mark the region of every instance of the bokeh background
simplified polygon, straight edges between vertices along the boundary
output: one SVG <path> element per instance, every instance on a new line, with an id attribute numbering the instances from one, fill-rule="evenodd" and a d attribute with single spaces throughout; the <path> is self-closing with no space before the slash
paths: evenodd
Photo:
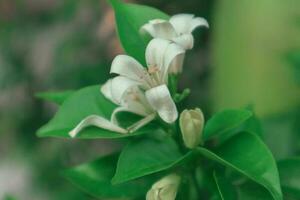
<path id="1" fill-rule="evenodd" d="M 57 109 L 55 105 L 42 101 L 35 97 L 36 92 L 71 90 L 94 84 L 102 84 L 109 76 L 110 63 L 115 56 L 123 52 L 116 35 L 113 10 L 106 0 L 0 0 L 0 199 L 45 200 L 60 200 L 67 199 L 90 200 L 94 198 L 84 194 L 60 176 L 59 170 L 63 168 L 94 159 L 100 155 L 106 154 L 119 146 L 109 141 L 84 141 L 36 138 L 35 132 L 39 127 L 50 119 Z M 200 106 L 208 117 L 215 111 L 225 108 L 240 107 L 251 105 L 261 120 L 265 136 L 265 140 L 278 160 L 288 156 L 299 155 L 300 145 L 300 114 L 299 110 L 300 94 L 300 0 L 185 0 L 134 0 L 128 2 L 150 5 L 160 9 L 171 15 L 178 13 L 192 13 L 206 18 L 212 27 L 208 30 L 196 30 L 194 34 L 196 40 L 194 49 L 188 52 L 184 72 L 181 78 L 180 88 L 192 88 L 192 94 L 183 104 L 191 107 Z"/>

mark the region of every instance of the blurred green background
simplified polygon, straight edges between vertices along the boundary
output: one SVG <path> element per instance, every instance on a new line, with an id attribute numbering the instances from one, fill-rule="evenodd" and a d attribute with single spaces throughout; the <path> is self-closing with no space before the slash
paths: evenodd
<path id="1" fill-rule="evenodd" d="M 94 84 L 102 84 L 109 76 L 110 64 L 115 55 L 123 53 L 115 32 L 113 11 L 106 0 L 0 0 L 0 199 L 6 195 L 19 199 L 31 200 L 94 199 L 75 188 L 60 176 L 59 170 L 63 168 L 94 159 L 100 155 L 107 154 L 118 146 L 110 141 L 84 141 L 53 139 L 40 139 L 35 136 L 36 130 L 52 116 L 56 109 L 55 105 L 41 101 L 34 96 L 35 92 L 71 90 Z M 215 111 L 225 108 L 240 107 L 252 105 L 262 121 L 265 134 L 265 140 L 272 150 L 277 160 L 289 156 L 299 155 L 300 143 L 300 114 L 299 110 L 300 90 L 300 1 L 296 0 L 225 0 L 221 1 L 205 0 L 173 0 L 138 0 L 129 2 L 144 4 L 156 7 L 171 15 L 178 13 L 190 13 L 207 18 L 211 26 L 209 30 L 196 30 L 194 34 L 196 43 L 193 50 L 189 51 L 186 58 L 184 72 L 181 78 L 180 88 L 192 88 L 192 93 L 183 106 L 193 107 L 198 106 L 202 108 L 208 117 Z"/>

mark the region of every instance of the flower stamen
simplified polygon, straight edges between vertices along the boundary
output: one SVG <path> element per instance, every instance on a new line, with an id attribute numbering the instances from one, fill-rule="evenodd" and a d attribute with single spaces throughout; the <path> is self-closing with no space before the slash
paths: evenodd
<path id="1" fill-rule="evenodd" d="M 153 87 L 157 86 L 161 84 L 160 77 L 160 69 L 156 66 L 149 66 L 148 68 L 148 72 L 152 80 L 152 87 Z"/>
<path id="2" fill-rule="evenodd" d="M 156 66 L 152 66 L 148 67 L 148 73 L 151 75 L 156 73 L 159 72 L 159 68 Z"/>

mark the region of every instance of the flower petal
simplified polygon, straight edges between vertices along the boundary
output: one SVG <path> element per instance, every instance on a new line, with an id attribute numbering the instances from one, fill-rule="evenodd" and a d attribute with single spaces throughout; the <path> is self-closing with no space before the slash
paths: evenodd
<path id="1" fill-rule="evenodd" d="M 170 40 L 174 37 L 178 36 L 177 35 L 172 25 L 169 21 L 158 19 L 153 19 L 155 20 L 150 20 L 149 23 L 148 23 L 141 27 L 141 31 L 143 32 L 144 31 L 148 32 L 153 38 L 160 38 Z"/>
<path id="2" fill-rule="evenodd" d="M 110 73 L 115 73 L 128 78 L 139 82 L 145 85 L 148 85 L 147 82 L 149 80 L 149 76 L 147 73 L 146 69 L 137 61 L 133 58 L 129 56 L 125 55 L 120 55 L 116 56 L 112 63 Z"/>
<path id="3" fill-rule="evenodd" d="M 137 87 L 132 87 L 123 95 L 122 100 L 121 107 L 116 108 L 113 112 L 111 117 L 111 121 L 116 124 L 118 124 L 116 115 L 121 112 L 129 112 L 142 116 L 146 116 L 154 112 L 147 100 L 143 91 Z"/>
<path id="4" fill-rule="evenodd" d="M 153 114 L 150 114 L 146 116 L 142 119 L 138 121 L 129 127 L 127 128 L 130 134 L 131 133 L 132 133 L 143 127 L 149 123 L 153 120 L 155 119 L 156 115 L 156 113 L 151 113 Z"/>
<path id="5" fill-rule="evenodd" d="M 128 90 L 134 87 L 136 87 L 141 84 L 140 83 L 131 79 L 122 76 L 118 76 L 112 79 L 111 80 L 111 94 L 113 101 L 115 101 L 119 105 L 123 103 L 124 96 Z"/>
<path id="6" fill-rule="evenodd" d="M 201 17 L 196 17 L 194 18 L 193 18 L 191 22 L 189 27 L 189 31 L 190 33 L 195 29 L 199 27 L 205 26 L 203 27 L 209 28 L 209 25 L 206 19 Z"/>
<path id="7" fill-rule="evenodd" d="M 190 14 L 178 14 L 176 15 L 175 15 L 170 18 L 170 22 L 173 26 L 177 33 L 178 34 L 186 34 L 190 33 L 196 28 L 200 26 L 202 26 L 209 27 L 208 23 L 205 18 L 197 17 L 195 19 L 194 15 Z"/>
<path id="8" fill-rule="evenodd" d="M 159 115 L 164 121 L 168 123 L 172 123 L 177 119 L 178 115 L 177 109 L 175 104 L 166 85 L 161 85 L 159 86 L 151 89 L 147 91 L 146 92 L 146 97 L 149 103 L 152 107 L 155 111 L 156 110 Z"/>
<path id="9" fill-rule="evenodd" d="M 156 39 L 152 39 L 148 44 L 146 48 L 145 56 L 146 58 L 146 62 L 148 67 L 157 67 L 161 69 L 163 67 L 164 61 L 164 55 L 168 47 L 171 43 L 169 40 L 159 39 L 161 38 L 154 38 Z"/>
<path id="10" fill-rule="evenodd" d="M 126 107 L 119 107 L 114 110 L 111 116 L 111 121 L 115 124 L 119 124 L 117 117 L 117 113 L 118 114 L 122 112 L 128 112 L 136 114 L 142 116 L 147 116 L 148 114 L 148 113 L 142 106 L 138 105 L 137 107 L 134 107 L 134 109 Z"/>
<path id="11" fill-rule="evenodd" d="M 103 95 L 109 100 L 116 104 L 118 104 L 118 102 L 114 100 L 114 98 L 112 96 L 112 79 L 109 79 L 108 81 L 101 86 L 100 90 Z"/>
<path id="12" fill-rule="evenodd" d="M 192 34 L 183 34 L 178 37 L 174 38 L 173 37 L 173 41 L 179 45 L 186 50 L 188 49 L 192 49 L 194 45 L 194 38 Z"/>
<path id="13" fill-rule="evenodd" d="M 185 53 L 181 54 L 175 57 L 171 63 L 169 68 L 168 73 L 173 74 L 178 74 L 182 72 L 182 67 L 184 62 L 185 54 L 183 54 Z"/>
<path id="14" fill-rule="evenodd" d="M 83 129 L 86 127 L 91 126 L 95 126 L 104 129 L 124 134 L 129 132 L 127 130 L 114 124 L 108 120 L 100 116 L 94 115 L 90 115 L 81 121 L 74 129 L 69 132 L 69 135 L 73 138 Z"/>
<path id="15" fill-rule="evenodd" d="M 150 41 L 146 49 L 146 60 L 148 67 L 155 66 L 159 68 L 160 72 L 160 78 L 163 83 L 167 83 L 167 79 L 168 71 L 170 65 L 176 57 L 180 55 L 185 53 L 185 50 L 180 46 L 170 41 L 158 38 L 155 38 Z"/>

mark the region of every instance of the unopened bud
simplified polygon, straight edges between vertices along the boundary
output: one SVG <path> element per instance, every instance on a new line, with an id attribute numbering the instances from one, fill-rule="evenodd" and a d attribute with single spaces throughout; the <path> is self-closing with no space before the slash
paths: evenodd
<path id="1" fill-rule="evenodd" d="M 199 145 L 202 141 L 202 135 L 204 124 L 204 117 L 202 111 L 198 108 L 197 108 L 193 110 L 185 110 L 181 113 L 179 121 L 180 125 L 180 127 L 184 143 L 188 148 L 194 148 Z"/>
<path id="2" fill-rule="evenodd" d="M 164 177 L 155 183 L 147 193 L 146 198 L 146 200 L 175 200 L 180 183 L 181 177 L 175 174 L 172 174 L 165 177 Z"/>

